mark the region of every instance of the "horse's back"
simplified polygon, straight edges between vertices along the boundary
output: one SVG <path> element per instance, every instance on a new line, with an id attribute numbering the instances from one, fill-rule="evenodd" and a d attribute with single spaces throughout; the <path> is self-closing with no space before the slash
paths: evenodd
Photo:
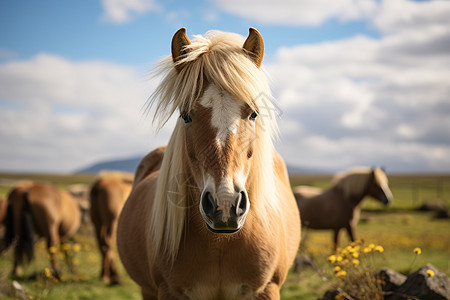
<path id="1" fill-rule="evenodd" d="M 156 171 L 160 169 L 164 155 L 167 145 L 165 145 L 154 149 L 145 156 L 141 160 L 138 165 L 135 172 L 135 176 L 133 184 L 133 188 L 141 181 L 146 177 Z"/>
<path id="2" fill-rule="evenodd" d="M 312 186 L 300 185 L 302 186 L 297 186 L 293 188 L 293 192 L 296 199 L 308 198 L 319 194 L 323 191 L 320 188 Z"/>
<path id="3" fill-rule="evenodd" d="M 59 234 L 62 236 L 71 236 L 78 230 L 81 220 L 81 214 L 77 202 L 68 192 L 59 189 L 50 184 L 36 183 L 28 189 L 26 197 L 33 215 L 33 219 L 37 228 L 40 232 L 41 235 L 45 235 L 47 228 L 54 225 L 59 226 Z"/>

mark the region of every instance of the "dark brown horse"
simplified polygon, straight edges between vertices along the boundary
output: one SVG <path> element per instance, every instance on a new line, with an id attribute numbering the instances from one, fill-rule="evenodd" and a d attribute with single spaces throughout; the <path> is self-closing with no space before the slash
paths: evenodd
<path id="1" fill-rule="evenodd" d="M 152 98 L 157 107 L 156 115 L 164 121 L 177 111 L 180 115 L 166 149 L 159 169 L 146 167 L 145 159 L 138 169 L 141 174 L 124 206 L 119 221 L 117 236 L 119 254 L 128 274 L 140 285 L 143 299 L 279 299 L 281 287 L 298 250 L 300 238 L 300 219 L 284 162 L 274 149 L 272 141 L 276 120 L 266 79 L 260 68 L 264 49 L 261 35 L 252 27 L 247 39 L 234 34 L 213 32 L 197 37 L 191 43 L 182 27 L 172 38 L 172 56 L 164 61 L 161 66 L 166 75 Z"/>
<path id="2" fill-rule="evenodd" d="M 117 265 L 114 256 L 114 251 L 116 236 L 117 221 L 121 210 L 132 188 L 133 174 L 118 172 L 102 172 L 93 184 L 90 191 L 90 211 L 91 219 L 94 225 L 99 249 L 102 256 L 101 277 L 104 282 L 115 284 L 120 284 L 120 277 Z"/>
<path id="3" fill-rule="evenodd" d="M 334 230 L 334 247 L 336 248 L 338 244 L 338 238 L 340 229 L 345 228 L 352 242 L 356 239 L 355 227 L 359 220 L 360 212 L 359 204 L 367 195 L 387 205 L 392 201 L 393 197 L 388 185 L 388 179 L 384 171 L 380 168 L 356 168 L 345 173 L 338 174 L 333 180 L 330 188 L 323 190 L 314 187 L 304 186 L 299 186 L 293 189 L 294 195 L 300 210 L 302 225 L 309 228 L 316 229 L 330 229 Z"/>
<path id="4" fill-rule="evenodd" d="M 48 184 L 27 181 L 19 183 L 9 192 L 8 199 L 8 210 L 6 218 L 6 231 L 5 238 L 6 240 L 5 249 L 14 244 L 14 265 L 12 275 L 20 275 L 21 271 L 21 266 L 25 261 L 30 261 L 34 255 L 34 232 L 40 237 L 44 237 L 47 241 L 47 248 L 49 253 L 52 271 L 55 276 L 59 276 L 59 271 L 57 261 L 57 254 L 60 242 L 65 242 L 76 233 L 80 225 L 80 212 L 76 201 L 66 192 Z"/>
<path id="5" fill-rule="evenodd" d="M 0 249 L 1 249 L 5 246 L 3 246 L 5 231 L 5 222 L 7 211 L 7 207 L 8 207 L 6 199 L 0 199 Z"/>

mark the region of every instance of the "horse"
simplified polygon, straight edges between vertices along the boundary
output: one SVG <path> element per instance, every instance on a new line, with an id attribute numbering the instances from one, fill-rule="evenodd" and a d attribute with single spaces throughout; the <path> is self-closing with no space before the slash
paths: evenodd
<path id="1" fill-rule="evenodd" d="M 133 179 L 133 174 L 122 172 L 102 172 L 94 182 L 90 190 L 90 212 L 91 220 L 94 226 L 98 245 L 102 257 L 101 272 L 101 280 L 112 285 L 120 284 L 120 274 L 114 256 L 114 248 L 115 244 L 117 223 L 120 212 L 131 190 Z"/>
<path id="2" fill-rule="evenodd" d="M 302 225 L 309 228 L 316 229 L 330 229 L 334 230 L 334 249 L 337 249 L 339 233 L 343 227 L 348 234 L 349 238 L 352 242 L 356 240 L 356 232 L 355 228 L 360 216 L 360 211 L 359 204 L 367 195 L 379 201 L 385 205 L 391 204 L 393 196 L 388 184 L 388 179 L 383 169 L 379 168 L 363 168 L 355 168 L 343 173 L 338 174 L 333 178 L 330 188 L 323 190 L 314 187 L 304 186 L 294 187 L 293 191 L 300 211 Z"/>
<path id="3" fill-rule="evenodd" d="M 276 132 L 276 108 L 271 97 L 266 78 L 261 68 L 264 49 L 263 39 L 256 29 L 250 27 L 247 39 L 237 34 L 212 31 L 189 40 L 184 27 L 174 34 L 171 45 L 172 55 L 162 61 L 157 69 L 163 78 L 149 100 L 149 109 L 156 107 L 154 120 L 160 120 L 160 128 L 176 111 L 180 114 L 163 156 L 160 168 L 147 173 L 135 185 L 120 215 L 117 236 L 119 255 L 129 275 L 140 286 L 143 299 L 279 299 L 281 287 L 298 250 L 300 239 L 300 216 L 291 190 L 285 163 L 274 148 L 272 139 Z"/>
<path id="4" fill-rule="evenodd" d="M 53 277 L 59 278 L 60 272 L 58 268 L 57 257 L 58 247 L 61 243 L 65 242 L 76 233 L 79 228 L 81 220 L 80 210 L 75 200 L 65 191 L 57 188 L 50 184 L 30 181 L 24 181 L 17 184 L 11 189 L 7 197 L 8 207 L 6 218 L 6 224 L 5 243 L 1 251 L 8 249 L 14 243 L 14 261 L 12 275 L 17 276 L 22 274 L 21 266 L 26 262 L 30 262 L 34 256 L 34 234 L 45 238 L 47 242 L 47 248 L 49 255 Z"/>
<path id="5" fill-rule="evenodd" d="M 0 198 L 0 247 L 1 249 L 5 233 L 5 221 L 7 210 L 8 205 L 7 204 L 7 200 L 5 199 Z"/>
<path id="6" fill-rule="evenodd" d="M 150 152 L 144 157 L 140 161 L 136 169 L 134 177 L 133 184 L 132 188 L 134 189 L 139 182 L 144 178 L 161 168 L 162 161 L 167 145 L 165 145 L 157 148 Z"/>

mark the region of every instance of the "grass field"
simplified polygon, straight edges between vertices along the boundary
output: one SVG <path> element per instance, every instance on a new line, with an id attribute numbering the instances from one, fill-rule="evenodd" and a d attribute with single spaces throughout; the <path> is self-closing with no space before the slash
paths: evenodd
<path id="1" fill-rule="evenodd" d="M 432 200 L 444 201 L 448 207 L 450 203 L 450 175 L 393 175 L 389 176 L 391 189 L 395 198 L 393 204 L 387 208 L 372 200 L 366 199 L 363 203 L 362 221 L 357 228 L 357 235 L 366 242 L 384 246 L 384 252 L 371 262 L 374 268 L 387 267 L 403 273 L 412 272 L 427 263 L 431 263 L 450 276 L 450 219 L 432 219 L 432 213 L 419 212 L 415 210 L 423 201 Z M 39 240 L 36 247 L 36 260 L 24 269 L 25 276 L 20 278 L 12 278 L 8 275 L 12 266 L 12 250 L 7 251 L 0 257 L 0 299 L 14 299 L 3 296 L 1 292 L 7 290 L 13 280 L 19 282 L 34 299 L 141 299 L 139 289 L 122 269 L 123 285 L 110 287 L 99 280 L 100 264 L 100 257 L 94 238 L 92 225 L 87 221 L 74 238 L 81 246 L 77 251 L 73 250 L 73 261 L 79 270 L 74 274 L 69 273 L 62 259 L 60 263 L 63 274 L 62 281 L 58 282 L 45 276 L 44 269 L 50 267 L 44 242 Z M 323 295 L 326 290 L 338 282 L 327 259 L 331 252 L 331 241 L 332 233 L 328 231 L 303 231 L 300 254 L 308 254 L 318 267 L 318 271 L 311 269 L 303 269 L 296 273 L 291 271 L 282 290 L 282 299 L 315 299 Z M 12 183 L 17 180 L 28 179 L 51 182 L 63 189 L 74 183 L 91 183 L 95 177 L 88 175 L 38 175 L 0 174 L 0 198 L 5 198 Z M 324 175 L 300 175 L 291 177 L 292 185 L 306 184 L 321 187 L 327 187 L 331 177 Z M 421 248 L 422 254 L 418 256 L 412 250 L 417 247 Z M 341 235 L 341 245 L 345 247 L 346 237 Z"/>

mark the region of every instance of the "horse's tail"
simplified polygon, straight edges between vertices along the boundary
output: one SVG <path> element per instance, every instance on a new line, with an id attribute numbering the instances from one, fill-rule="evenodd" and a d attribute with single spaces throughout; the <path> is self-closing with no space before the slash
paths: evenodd
<path id="1" fill-rule="evenodd" d="M 14 243 L 15 247 L 15 254 L 19 263 L 23 263 L 23 258 L 25 257 L 27 262 L 31 261 L 34 257 L 34 230 L 31 212 L 28 199 L 28 191 L 24 192 L 21 197 L 17 195 L 18 191 L 17 190 L 13 190 L 8 198 L 7 212 L 4 220 L 5 230 L 4 238 L 0 246 L 0 253 L 10 248 Z M 18 202 L 22 201 L 22 212 L 15 215 L 20 218 L 15 221 L 13 202 Z M 10 197 L 12 201 L 8 201 Z M 17 208 L 17 203 L 14 204 Z"/>
<path id="2" fill-rule="evenodd" d="M 10 248 L 13 242 L 14 238 L 13 217 L 13 213 L 12 206 L 9 202 L 7 205 L 7 211 L 5 217 L 3 221 L 4 227 L 4 235 L 3 239 L 0 244 L 0 254 Z"/>
<path id="3" fill-rule="evenodd" d="M 28 190 L 23 195 L 23 208 L 21 232 L 19 235 L 18 247 L 19 247 L 21 253 L 21 257 L 25 256 L 27 262 L 30 262 L 34 257 L 34 228 L 33 224 L 32 215 L 28 198 Z"/>

